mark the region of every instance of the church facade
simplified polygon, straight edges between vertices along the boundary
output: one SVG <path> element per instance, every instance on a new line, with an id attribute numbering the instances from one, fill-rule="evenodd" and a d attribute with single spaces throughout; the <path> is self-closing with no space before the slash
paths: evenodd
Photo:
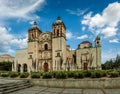
<path id="1" fill-rule="evenodd" d="M 34 24 L 28 31 L 28 48 L 26 49 L 17 50 L 16 52 L 15 61 L 15 66 L 13 69 L 13 71 L 25 72 L 28 71 L 28 72 L 35 71 L 42 71 L 46 72 L 51 71 L 67 71 L 82 70 L 101 69 L 101 51 L 100 38 L 98 37 L 95 38 L 95 44 L 94 48 L 92 45 L 93 44 L 88 41 L 84 41 L 77 46 L 79 47 L 75 50 L 70 50 L 70 48 L 67 44 L 66 46 L 66 28 L 64 23 L 61 19 L 59 16 L 56 21 L 52 24 L 52 32 L 42 32 L 37 25 L 37 24 L 35 21 Z"/>

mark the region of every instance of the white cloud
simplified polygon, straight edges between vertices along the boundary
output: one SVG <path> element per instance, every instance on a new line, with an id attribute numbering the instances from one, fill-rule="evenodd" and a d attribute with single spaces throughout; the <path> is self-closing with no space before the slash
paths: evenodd
<path id="1" fill-rule="evenodd" d="M 34 25 L 32 24 L 36 21 L 30 21 L 29 24 Z"/>
<path id="2" fill-rule="evenodd" d="M 88 27 L 91 31 L 92 32 L 95 34 L 100 34 L 101 32 L 102 36 L 103 34 L 105 38 L 111 37 L 116 35 L 117 33 L 118 27 L 117 29 L 118 24 L 120 21 L 120 3 L 116 2 L 109 4 L 103 11 L 100 15 L 99 13 L 93 16 L 92 17 L 92 12 L 91 12 L 84 16 L 84 18 L 81 23 L 88 26 Z"/>
<path id="3" fill-rule="evenodd" d="M 69 29 L 66 33 L 66 35 L 67 39 L 71 39 L 73 36 L 71 31 L 70 33 Z"/>
<path id="4" fill-rule="evenodd" d="M 82 31 L 85 31 L 86 27 L 82 27 Z"/>
<path id="5" fill-rule="evenodd" d="M 109 40 L 109 43 L 119 43 L 119 39 L 111 39 L 113 40 Z"/>
<path id="6" fill-rule="evenodd" d="M 27 36 L 23 36 L 26 38 L 20 38 L 22 39 L 19 38 L 18 40 L 18 36 L 13 35 L 9 33 L 11 29 L 8 28 L 7 30 L 5 27 L 0 27 L 0 36 L 1 34 L 0 39 L 0 46 L 1 44 L 0 49 L 0 53 L 9 53 L 10 54 L 15 52 L 14 49 L 11 48 L 11 46 L 15 46 L 19 48 L 26 48 L 27 46 Z"/>
<path id="7" fill-rule="evenodd" d="M 21 49 L 26 48 L 27 48 L 27 36 L 26 38 L 20 39 L 15 39 L 11 40 L 11 44 L 16 45 Z"/>
<path id="8" fill-rule="evenodd" d="M 6 53 L 7 49 L 9 49 L 10 48 L 9 44 L 10 46 L 10 41 L 13 37 L 10 33 L 9 35 L 9 31 L 4 27 L 0 27 L 0 46 L 1 44 L 0 48 L 0 52 L 4 52 L 5 51 Z"/>
<path id="9" fill-rule="evenodd" d="M 78 39 L 83 39 L 88 38 L 88 35 L 84 34 L 86 35 L 83 35 L 79 37 L 76 38 Z"/>
<path id="10" fill-rule="evenodd" d="M 37 8 L 42 6 L 45 1 L 46 0 L 16 0 L 18 1 L 14 0 L 0 0 L 0 19 L 13 18 L 17 18 L 32 19 L 36 19 L 40 18 L 36 15 L 32 13 L 36 11 L 34 10 L 37 10 Z"/>
<path id="11" fill-rule="evenodd" d="M 88 9 L 84 10 L 79 10 L 81 9 L 74 10 L 66 9 L 66 11 L 70 14 L 79 16 L 84 14 L 87 10 Z"/>
<path id="12" fill-rule="evenodd" d="M 102 63 L 104 63 L 108 60 L 117 58 L 116 57 L 118 53 L 119 55 L 120 53 L 118 49 L 111 49 L 109 48 L 109 50 L 105 51 L 103 51 L 101 57 L 102 55 Z M 107 49 L 108 49 L 108 48 L 107 48 Z"/>
<path id="13" fill-rule="evenodd" d="M 101 34 L 104 34 L 106 39 L 107 36 L 108 37 L 110 37 L 116 35 L 116 33 L 118 29 L 114 27 L 107 27 L 101 30 Z"/>

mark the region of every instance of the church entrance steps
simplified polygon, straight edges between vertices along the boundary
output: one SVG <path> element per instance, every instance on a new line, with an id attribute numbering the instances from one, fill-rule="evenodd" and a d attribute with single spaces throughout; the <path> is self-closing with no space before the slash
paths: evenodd
<path id="1" fill-rule="evenodd" d="M 2 83 L 1 81 L 0 86 L 0 94 L 7 94 L 11 92 L 12 92 L 23 89 L 27 88 L 32 87 L 32 84 L 27 80 L 20 80 L 16 81 L 16 79 L 14 83 L 14 79 L 12 83 L 10 80 L 5 80 L 9 82 L 5 83 Z"/>

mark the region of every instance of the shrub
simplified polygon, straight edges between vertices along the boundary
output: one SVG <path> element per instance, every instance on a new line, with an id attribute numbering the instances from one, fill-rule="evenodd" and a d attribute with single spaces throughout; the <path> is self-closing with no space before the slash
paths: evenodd
<path id="1" fill-rule="evenodd" d="M 96 78 L 96 75 L 94 71 L 92 72 L 91 73 L 91 78 Z"/>
<path id="2" fill-rule="evenodd" d="M 8 77 L 9 75 L 9 73 L 8 72 L 4 72 L 2 73 L 1 71 L 1 77 Z"/>
<path id="3" fill-rule="evenodd" d="M 40 76 L 44 75 L 43 74 L 43 72 L 39 72 Z"/>
<path id="4" fill-rule="evenodd" d="M 68 79 L 69 78 L 75 77 L 74 76 L 74 71 L 71 71 L 67 72 Z"/>
<path id="5" fill-rule="evenodd" d="M 80 78 L 84 78 L 84 73 L 82 72 L 75 72 L 74 75 L 75 80 L 76 79 Z"/>
<path id="6" fill-rule="evenodd" d="M 74 73 L 74 78 L 77 79 L 79 78 L 79 73 L 77 72 Z"/>
<path id="7" fill-rule="evenodd" d="M 14 78 L 19 76 L 19 73 L 17 72 L 10 72 L 10 77 Z"/>
<path id="8" fill-rule="evenodd" d="M 80 72 L 79 73 L 79 78 L 84 78 L 84 73 Z"/>
<path id="9" fill-rule="evenodd" d="M 87 71 L 89 70 L 85 71 L 84 72 L 84 76 L 87 77 L 91 77 L 91 71 Z"/>
<path id="10" fill-rule="evenodd" d="M 25 72 L 24 72 L 20 74 L 20 78 L 27 78 L 29 75 L 29 73 Z"/>
<path id="11" fill-rule="evenodd" d="M 96 70 L 95 73 L 96 78 L 98 78 L 102 77 L 102 75 L 101 71 Z"/>
<path id="12" fill-rule="evenodd" d="M 102 77 L 106 77 L 107 75 L 107 71 L 103 70 L 101 70 L 101 75 Z"/>
<path id="13" fill-rule="evenodd" d="M 38 72 L 32 72 L 31 74 L 31 78 L 40 78 L 41 74 Z"/>
<path id="14" fill-rule="evenodd" d="M 120 76 L 120 70 L 117 70 L 117 73 L 118 71 Z"/>
<path id="15" fill-rule="evenodd" d="M 55 78 L 60 79 L 66 79 L 67 77 L 67 73 L 65 72 L 57 72 L 56 71 Z"/>
<path id="16" fill-rule="evenodd" d="M 52 73 L 53 78 L 55 78 L 57 72 L 55 71 L 53 72 Z"/>
<path id="17" fill-rule="evenodd" d="M 110 77 L 118 77 L 119 76 L 119 72 L 115 71 L 111 72 L 110 73 Z"/>
<path id="18" fill-rule="evenodd" d="M 107 74 L 110 75 L 112 71 L 113 72 L 115 70 L 110 69 L 112 70 L 107 70 Z"/>
<path id="19" fill-rule="evenodd" d="M 52 78 L 52 73 L 51 72 L 50 72 L 43 73 L 43 77 L 42 75 L 43 79 L 48 79 Z"/>

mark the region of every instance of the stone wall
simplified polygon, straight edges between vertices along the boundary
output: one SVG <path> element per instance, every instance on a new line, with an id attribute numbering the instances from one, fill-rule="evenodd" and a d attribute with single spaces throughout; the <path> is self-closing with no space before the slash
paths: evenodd
<path id="1" fill-rule="evenodd" d="M 49 80 L 51 79 L 31 79 L 31 82 L 35 85 L 49 87 L 57 87 L 72 88 L 84 88 L 82 89 L 87 88 L 89 89 L 90 88 L 94 89 L 92 88 L 120 88 L 120 78 L 101 78 L 99 79 L 69 79 L 71 80 L 63 79 L 65 80 L 61 79 L 60 80 L 54 79 Z"/>

